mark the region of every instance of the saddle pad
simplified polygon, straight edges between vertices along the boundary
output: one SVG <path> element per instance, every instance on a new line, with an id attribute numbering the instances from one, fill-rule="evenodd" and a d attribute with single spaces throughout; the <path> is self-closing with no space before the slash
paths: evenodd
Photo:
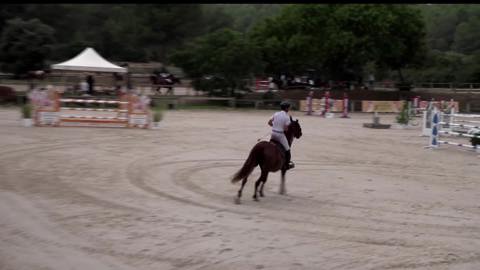
<path id="1" fill-rule="evenodd" d="M 285 151 L 285 149 L 281 143 L 273 139 L 269 139 L 271 140 L 268 142 L 275 144 L 278 148 L 282 154 L 283 155 Z"/>

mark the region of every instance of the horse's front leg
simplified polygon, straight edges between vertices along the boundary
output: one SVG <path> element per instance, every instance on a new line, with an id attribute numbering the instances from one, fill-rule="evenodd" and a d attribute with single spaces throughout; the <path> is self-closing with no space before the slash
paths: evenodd
<path id="1" fill-rule="evenodd" d="M 261 183 L 260 189 L 259 192 L 260 197 L 265 197 L 264 194 L 263 189 L 268 177 L 268 174 L 267 174 Z"/>
<path id="2" fill-rule="evenodd" d="M 284 195 L 286 194 L 285 179 L 286 170 L 284 169 L 282 169 L 281 172 L 281 180 L 279 194 Z"/>

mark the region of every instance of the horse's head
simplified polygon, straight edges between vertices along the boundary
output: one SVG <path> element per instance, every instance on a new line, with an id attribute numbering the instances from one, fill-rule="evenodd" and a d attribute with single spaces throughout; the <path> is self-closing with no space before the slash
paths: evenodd
<path id="1" fill-rule="evenodd" d="M 291 123 L 289 126 L 289 131 L 290 129 L 292 133 L 295 138 L 299 139 L 302 135 L 302 130 L 298 119 L 294 120 L 290 115 L 290 119 Z"/>

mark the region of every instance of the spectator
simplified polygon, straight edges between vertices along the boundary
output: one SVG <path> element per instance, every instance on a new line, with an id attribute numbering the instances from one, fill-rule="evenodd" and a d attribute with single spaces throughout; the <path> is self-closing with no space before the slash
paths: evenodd
<path id="1" fill-rule="evenodd" d="M 313 98 L 314 92 L 312 91 L 310 91 L 306 99 L 307 107 L 307 111 L 306 115 L 312 115 L 313 107 L 312 109 L 313 102 Z"/>
<path id="2" fill-rule="evenodd" d="M 373 89 L 373 85 L 375 80 L 374 74 L 370 74 L 368 79 L 369 83 L 369 88 L 372 89 Z"/>
<path id="3" fill-rule="evenodd" d="M 88 85 L 88 94 L 93 95 L 94 93 L 94 81 L 95 83 L 94 79 L 92 75 L 88 75 L 86 79 L 86 81 Z"/>
<path id="4" fill-rule="evenodd" d="M 89 89 L 89 87 L 88 83 L 84 80 L 85 81 L 80 82 L 80 88 L 79 86 L 81 94 L 87 94 Z"/>
<path id="5" fill-rule="evenodd" d="M 118 73 L 113 73 L 113 79 L 114 87 L 116 91 L 119 91 L 122 85 L 123 77 L 123 76 Z"/>
<path id="6" fill-rule="evenodd" d="M 133 89 L 133 87 L 131 79 L 131 74 L 132 73 L 128 72 L 126 74 L 126 81 L 127 89 L 129 90 Z"/>

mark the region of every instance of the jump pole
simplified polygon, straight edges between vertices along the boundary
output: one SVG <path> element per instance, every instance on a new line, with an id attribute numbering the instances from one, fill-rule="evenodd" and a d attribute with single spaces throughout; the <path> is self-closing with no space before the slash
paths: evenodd
<path id="1" fill-rule="evenodd" d="M 330 93 L 329 91 L 326 91 L 324 95 L 325 101 L 325 108 L 322 114 L 324 118 L 333 118 L 333 114 L 330 113 L 330 107 L 329 103 Z"/>
<path id="2" fill-rule="evenodd" d="M 348 107 L 349 101 L 347 93 L 344 92 L 343 103 L 342 102 L 343 106 L 343 112 L 341 118 L 351 118 L 348 115 Z"/>
<path id="3" fill-rule="evenodd" d="M 440 118 L 440 111 L 435 107 L 434 107 L 432 112 L 431 123 L 430 146 L 427 146 L 427 148 L 431 148 L 433 149 L 438 148 L 439 144 L 438 139 L 439 130 L 440 124 L 439 126 Z"/>

